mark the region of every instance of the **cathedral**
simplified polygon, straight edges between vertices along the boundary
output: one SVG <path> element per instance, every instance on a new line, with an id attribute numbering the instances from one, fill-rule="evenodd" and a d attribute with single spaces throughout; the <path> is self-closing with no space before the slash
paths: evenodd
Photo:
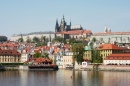
<path id="1" fill-rule="evenodd" d="M 59 25 L 58 20 L 56 20 L 55 31 L 55 36 L 59 36 L 64 38 L 67 39 L 71 38 L 76 38 L 80 35 L 83 35 L 84 30 L 83 29 L 81 25 L 71 25 L 71 20 L 69 25 L 67 25 L 67 22 L 65 20 L 64 15 L 63 18 L 62 17 L 61 21 Z M 90 31 L 90 33 L 91 33 L 91 32 Z M 76 37 L 74 37 L 74 36 L 75 36 Z"/>
<path id="2" fill-rule="evenodd" d="M 62 17 L 60 25 L 58 24 L 58 20 L 56 20 L 55 31 L 56 32 L 63 32 L 75 30 L 83 30 L 82 26 L 80 25 L 73 25 L 72 27 L 71 22 L 71 20 L 69 25 L 68 26 L 65 20 L 64 15 L 63 18 Z"/>

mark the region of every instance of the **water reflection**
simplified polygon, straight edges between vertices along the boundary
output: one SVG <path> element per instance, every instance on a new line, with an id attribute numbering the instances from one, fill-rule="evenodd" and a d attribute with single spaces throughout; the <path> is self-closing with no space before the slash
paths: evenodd
<path id="1" fill-rule="evenodd" d="M 0 72 L 0 86 L 129 86 L 130 82 L 129 83 L 130 76 L 129 78 L 130 74 L 129 72 L 116 72 L 98 71 L 82 71 L 64 70 L 60 70 L 56 71 L 6 71 Z"/>

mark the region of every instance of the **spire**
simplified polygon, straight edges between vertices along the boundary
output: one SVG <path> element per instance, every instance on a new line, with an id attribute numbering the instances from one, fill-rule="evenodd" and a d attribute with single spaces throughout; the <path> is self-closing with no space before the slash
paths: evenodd
<path id="1" fill-rule="evenodd" d="M 56 25 L 58 25 L 58 19 L 56 19 Z"/>
<path id="2" fill-rule="evenodd" d="M 58 19 L 56 19 L 55 31 L 56 32 L 58 32 L 59 24 L 58 23 Z"/>
<path id="3" fill-rule="evenodd" d="M 71 25 L 71 18 L 70 20 L 70 27 Z"/>
<path id="4" fill-rule="evenodd" d="M 64 18 L 64 13 L 63 15 L 63 20 Z"/>
<path id="5" fill-rule="evenodd" d="M 64 14 L 63 13 L 63 17 L 62 21 L 65 22 Z"/>

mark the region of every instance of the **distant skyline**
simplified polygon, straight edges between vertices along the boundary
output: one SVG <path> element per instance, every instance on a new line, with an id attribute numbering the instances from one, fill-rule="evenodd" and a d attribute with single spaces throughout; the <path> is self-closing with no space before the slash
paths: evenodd
<path id="1" fill-rule="evenodd" d="M 110 27 L 111 31 L 114 32 L 130 31 L 130 0 L 54 0 L 56 1 L 50 0 L 0 0 L 0 35 L 3 35 L 8 37 L 9 40 L 12 34 L 22 34 L 34 32 L 47 31 L 55 31 L 55 27 L 56 19 L 58 19 L 59 25 L 63 16 L 63 14 L 68 25 L 69 24 L 71 19 L 71 24 L 73 25 L 82 24 L 80 25 L 84 28 L 82 29 L 88 29 L 92 31 L 93 33 L 96 32 L 102 32 L 104 31 L 104 27 Z"/>

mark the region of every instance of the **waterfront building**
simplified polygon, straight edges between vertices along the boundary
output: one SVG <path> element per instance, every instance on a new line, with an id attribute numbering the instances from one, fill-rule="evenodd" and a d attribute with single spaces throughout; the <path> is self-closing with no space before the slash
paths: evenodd
<path id="1" fill-rule="evenodd" d="M 122 43 L 130 43 L 130 32 L 112 32 L 111 29 L 106 28 L 108 27 L 105 27 L 104 32 L 97 32 L 92 34 L 90 40 L 93 40 L 91 39 L 96 38 L 96 40 L 97 40 L 101 43 L 115 43 L 113 42 Z"/>
<path id="2" fill-rule="evenodd" d="M 70 67 L 68 66 L 72 67 L 73 65 L 73 56 L 71 55 L 65 55 L 67 56 L 63 56 L 63 61 L 62 65 L 63 63 L 63 68 Z"/>
<path id="3" fill-rule="evenodd" d="M 21 53 L 20 53 L 16 50 L 0 50 L 0 63 L 20 63 L 21 61 Z"/>
<path id="4" fill-rule="evenodd" d="M 124 51 L 124 49 L 120 47 L 116 46 L 118 45 L 110 44 L 101 44 L 96 48 L 94 50 L 98 50 L 103 59 L 104 59 L 109 55 L 115 53 L 123 53 Z M 86 46 L 85 45 L 85 49 L 83 58 L 86 59 L 91 60 L 92 58 L 92 50 L 94 49 L 92 49 L 90 45 Z"/>
<path id="5" fill-rule="evenodd" d="M 111 54 L 106 57 L 103 62 L 105 65 L 111 65 L 109 64 L 113 65 L 111 64 L 116 65 L 130 65 L 130 54 L 126 53 L 128 54 L 124 53 L 119 53 L 121 54 Z"/>
<path id="6" fill-rule="evenodd" d="M 92 50 L 90 46 L 85 46 L 83 58 L 86 59 L 91 60 L 92 56 Z"/>
<path id="7" fill-rule="evenodd" d="M 124 50 L 116 45 L 112 44 L 102 44 L 96 49 L 100 51 L 100 55 L 101 55 L 103 59 L 107 57 L 109 55 L 115 53 L 122 53 L 123 51 Z"/>
<path id="8" fill-rule="evenodd" d="M 23 50 L 21 54 L 21 63 L 23 63 L 29 60 L 29 52 L 28 52 L 25 50 Z"/>

